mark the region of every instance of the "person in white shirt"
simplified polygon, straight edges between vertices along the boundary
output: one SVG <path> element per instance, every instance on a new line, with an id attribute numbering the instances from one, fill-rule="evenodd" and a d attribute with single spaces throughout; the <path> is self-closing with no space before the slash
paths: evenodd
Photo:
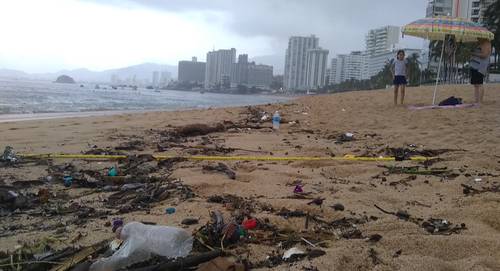
<path id="1" fill-rule="evenodd" d="M 401 104 L 404 104 L 405 92 L 405 88 L 407 84 L 407 78 L 408 62 L 405 58 L 405 54 L 404 50 L 399 50 L 392 66 L 391 65 L 391 70 L 394 80 L 393 79 L 394 89 L 394 105 L 397 105 L 398 93 L 399 89 L 401 90 L 401 94 L 400 99 Z"/>

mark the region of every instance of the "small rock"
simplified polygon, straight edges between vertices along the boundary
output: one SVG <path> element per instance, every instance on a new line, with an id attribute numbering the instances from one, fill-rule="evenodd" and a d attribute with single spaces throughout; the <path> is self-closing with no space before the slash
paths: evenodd
<path id="1" fill-rule="evenodd" d="M 340 204 L 341 203 L 337 203 L 332 206 L 331 207 L 336 211 L 344 211 L 345 209 L 344 205 Z"/>

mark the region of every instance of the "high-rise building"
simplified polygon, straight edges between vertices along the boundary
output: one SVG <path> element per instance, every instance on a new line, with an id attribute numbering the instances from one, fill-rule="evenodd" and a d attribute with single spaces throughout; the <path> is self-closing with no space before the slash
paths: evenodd
<path id="1" fill-rule="evenodd" d="M 430 0 L 427 7 L 426 13 L 426 17 L 445 16 L 452 16 L 453 12 L 453 8 L 454 0 Z"/>
<path id="2" fill-rule="evenodd" d="M 319 39 L 313 35 L 307 37 L 293 36 L 289 38 L 288 47 L 286 51 L 285 63 L 284 80 L 284 87 L 289 90 L 306 89 L 307 87 L 307 57 L 306 59 L 307 50 L 312 49 L 318 48 Z"/>
<path id="3" fill-rule="evenodd" d="M 316 49 L 311 49 L 307 50 L 306 55 L 306 84 L 309 89 L 314 89 L 325 86 L 326 82 L 326 76 L 327 76 L 326 72 L 328 64 L 328 57 L 329 51 L 324 49 L 318 48 L 314 48 Z"/>
<path id="4" fill-rule="evenodd" d="M 340 80 L 340 70 L 337 69 L 337 63 L 338 59 L 336 58 L 332 58 L 331 60 L 330 71 L 329 80 L 329 84 L 332 85 L 340 83 L 337 80 L 338 77 Z"/>
<path id="5" fill-rule="evenodd" d="M 256 87 L 269 88 L 273 80 L 273 67 L 268 65 L 257 65 L 253 62 L 248 65 L 248 70 L 247 85 L 250 87 Z"/>
<path id="6" fill-rule="evenodd" d="M 226 87 L 229 81 L 230 85 L 231 77 L 231 73 L 236 56 L 236 49 L 232 48 L 231 49 L 225 50 L 212 51 L 207 53 L 207 58 L 205 74 L 205 82 L 204 86 L 207 90 L 213 87 L 223 86 Z"/>
<path id="7" fill-rule="evenodd" d="M 170 72 L 166 71 L 162 71 L 160 74 L 160 79 L 159 84 L 162 88 L 163 87 L 168 85 L 168 82 L 171 77 L 171 76 Z"/>
<path id="8" fill-rule="evenodd" d="M 238 62 L 233 64 L 232 72 L 231 77 L 231 82 L 237 85 L 244 85 L 248 83 L 248 73 L 249 69 L 248 56 L 247 54 L 242 54 L 238 56 Z"/>
<path id="9" fill-rule="evenodd" d="M 352 80 L 364 80 L 369 79 L 368 72 L 368 64 L 369 56 L 364 52 L 358 51 L 354 51 L 347 55 L 345 54 L 337 55 L 337 57 L 334 61 L 332 58 L 332 65 L 331 70 L 336 73 L 331 72 L 330 83 L 335 84 L 341 83 L 345 81 Z"/>
<path id="10" fill-rule="evenodd" d="M 153 87 L 158 87 L 159 85 L 159 75 L 160 75 L 159 71 L 154 71 L 152 77 L 152 83 Z"/>
<path id="11" fill-rule="evenodd" d="M 400 28 L 396 26 L 386 26 L 371 30 L 366 34 L 365 38 L 366 48 L 367 54 L 371 56 L 386 52 L 394 49 L 399 42 L 400 32 Z"/>
<path id="12" fill-rule="evenodd" d="M 482 23 L 484 19 L 483 15 L 485 11 L 495 0 L 454 0 L 453 7 L 453 16 L 458 17 L 467 18 L 475 22 Z"/>
<path id="13" fill-rule="evenodd" d="M 179 61 L 178 66 L 178 82 L 184 82 L 199 83 L 201 84 L 205 82 L 205 72 L 206 64 L 203 62 L 198 62 L 196 57 L 193 57 L 191 61 Z"/>

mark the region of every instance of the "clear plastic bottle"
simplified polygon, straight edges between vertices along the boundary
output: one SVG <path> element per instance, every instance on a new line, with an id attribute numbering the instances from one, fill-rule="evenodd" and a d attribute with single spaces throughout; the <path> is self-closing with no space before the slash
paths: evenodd
<path id="1" fill-rule="evenodd" d="M 110 257 L 100 259 L 91 265 L 90 271 L 113 271 L 121 269 L 136 263 L 146 261 L 154 255 L 158 255 L 171 258 L 184 257 L 188 255 L 192 250 L 193 240 L 192 236 L 184 230 L 179 228 L 164 226 L 147 225 L 137 222 L 129 222 L 121 229 L 121 239 L 124 241 L 119 249 Z"/>
<path id="2" fill-rule="evenodd" d="M 280 127 L 281 117 L 278 111 L 275 111 L 275 112 L 272 119 L 273 127 L 274 130 L 279 130 Z"/>

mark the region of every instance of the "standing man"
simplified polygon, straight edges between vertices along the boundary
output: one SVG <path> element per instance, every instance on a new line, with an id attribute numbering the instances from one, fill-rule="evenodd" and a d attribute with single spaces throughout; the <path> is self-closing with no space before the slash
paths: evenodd
<path id="1" fill-rule="evenodd" d="M 478 39 L 478 46 L 473 50 L 471 59 L 470 64 L 471 83 L 474 87 L 475 103 L 479 104 L 483 103 L 484 93 L 484 77 L 486 76 L 489 65 L 490 57 L 492 50 L 492 46 L 489 40 L 485 39 Z"/>

